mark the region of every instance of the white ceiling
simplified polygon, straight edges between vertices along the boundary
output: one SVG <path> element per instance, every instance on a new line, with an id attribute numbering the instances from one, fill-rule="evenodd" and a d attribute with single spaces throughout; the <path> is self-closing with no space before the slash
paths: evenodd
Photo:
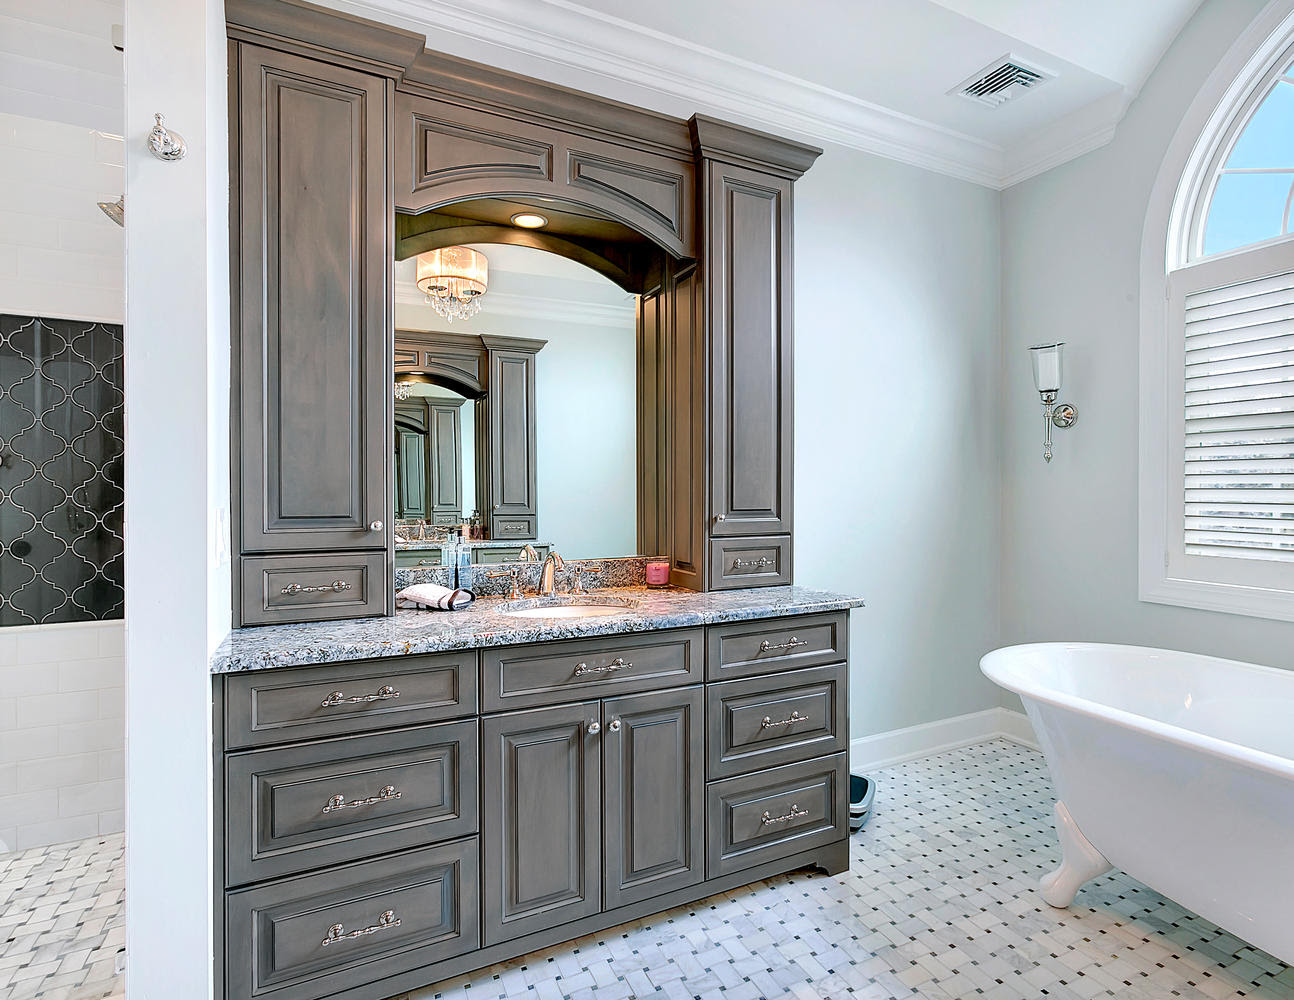
<path id="1" fill-rule="evenodd" d="M 862 149 L 1000 189 L 1105 143 L 1144 80 L 1202 0 L 795 0 L 582 0 L 319 0 L 329 6 L 424 32 L 431 48 L 681 116 L 701 110 L 793 137 Z M 946 93 L 966 78 L 1008 52 L 1058 74 L 1054 80 L 994 110 Z"/>
<path id="2" fill-rule="evenodd" d="M 1008 146 L 1086 105 L 1114 94 L 1133 95 L 1201 0 L 795 0 L 743 0 L 739 3 L 689 0 L 583 0 L 583 8 L 692 42 L 995 145 Z M 1059 74 L 1045 86 L 994 110 L 948 94 L 948 90 L 1008 52 Z"/>

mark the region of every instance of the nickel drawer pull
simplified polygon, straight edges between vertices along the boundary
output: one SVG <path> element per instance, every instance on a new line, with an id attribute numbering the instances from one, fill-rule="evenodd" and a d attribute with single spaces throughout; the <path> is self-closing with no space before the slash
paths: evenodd
<path id="1" fill-rule="evenodd" d="M 281 589 L 281 595 L 294 595 L 304 593 L 320 593 L 329 592 L 340 593 L 352 589 L 352 584 L 342 580 L 335 580 L 330 585 L 322 586 L 303 586 L 298 583 L 293 583 Z"/>
<path id="2" fill-rule="evenodd" d="M 402 694 L 391 685 L 384 685 L 372 694 L 347 697 L 340 691 L 335 691 L 330 694 L 321 703 L 321 707 L 333 707 L 346 704 L 360 704 L 399 698 Z"/>
<path id="3" fill-rule="evenodd" d="M 777 650 L 792 649 L 801 646 L 809 645 L 807 641 L 801 640 L 793 635 L 789 641 L 777 644 L 773 644 L 770 640 L 764 640 L 759 647 L 760 653 Z"/>
<path id="4" fill-rule="evenodd" d="M 743 569 L 761 569 L 773 565 L 774 561 L 769 557 L 761 557 L 758 559 L 744 560 L 740 558 L 734 558 L 731 569 L 731 571 L 737 571 Z"/>
<path id="5" fill-rule="evenodd" d="M 401 798 L 402 793 L 392 785 L 385 785 L 377 795 L 364 798 L 347 801 L 343 795 L 339 794 L 332 796 L 321 810 L 324 815 L 334 811 L 350 809 L 376 804 Z"/>
<path id="6" fill-rule="evenodd" d="M 376 933 L 380 931 L 401 926 L 401 919 L 396 916 L 394 910 L 386 910 L 381 913 L 376 923 L 367 927 L 348 932 L 346 932 L 343 924 L 339 923 L 330 926 L 325 937 L 321 943 L 322 947 L 348 940 L 352 940 Z"/>
<path id="7" fill-rule="evenodd" d="M 762 720 L 761 725 L 761 729 L 790 726 L 800 722 L 805 722 L 809 721 L 808 716 L 799 714 L 798 710 L 793 710 L 789 717 L 778 721 L 773 721 L 770 716 L 765 716 Z"/>
<path id="8" fill-rule="evenodd" d="M 771 816 L 770 812 L 766 811 L 762 814 L 761 821 L 761 826 L 771 826 L 791 821 L 809 815 L 808 809 L 802 809 L 796 804 L 792 803 L 789 812 L 783 815 L 775 817 Z"/>
<path id="9" fill-rule="evenodd" d="M 603 666 L 591 667 L 584 662 L 578 663 L 575 667 L 573 675 L 577 677 L 617 671 L 631 669 L 634 665 L 617 656 L 611 663 Z"/>

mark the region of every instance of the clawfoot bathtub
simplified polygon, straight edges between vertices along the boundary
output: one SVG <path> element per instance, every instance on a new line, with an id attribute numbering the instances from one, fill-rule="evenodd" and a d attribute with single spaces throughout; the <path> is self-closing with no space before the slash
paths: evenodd
<path id="1" fill-rule="evenodd" d="M 992 681 L 1020 695 L 1045 754 L 1059 799 L 1054 813 L 1064 861 L 1042 881 L 1042 897 L 1053 906 L 1068 906 L 1083 883 L 1115 866 L 1250 943 L 1294 965 L 1294 672 L 1193 654 L 1138 647 L 1084 643 L 1045 643 L 1002 648 L 984 656 L 980 668 Z"/>

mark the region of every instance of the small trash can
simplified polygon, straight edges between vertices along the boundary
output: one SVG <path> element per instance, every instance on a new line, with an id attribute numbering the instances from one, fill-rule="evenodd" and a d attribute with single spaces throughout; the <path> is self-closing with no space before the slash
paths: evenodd
<path id="1" fill-rule="evenodd" d="M 850 816 L 849 823 L 851 832 L 859 830 L 867 822 L 870 817 L 876 789 L 876 782 L 865 776 L 850 774 L 850 803 L 849 810 Z"/>

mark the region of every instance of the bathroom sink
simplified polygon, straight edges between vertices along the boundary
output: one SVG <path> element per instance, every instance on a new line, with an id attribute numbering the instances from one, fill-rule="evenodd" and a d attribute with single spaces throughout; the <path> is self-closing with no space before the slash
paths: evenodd
<path id="1" fill-rule="evenodd" d="M 637 606 L 636 602 L 625 598 L 597 597 L 580 598 L 574 597 L 551 597 L 513 601 L 499 609 L 501 613 L 510 617 L 542 619 L 559 619 L 609 616 L 625 612 Z"/>

